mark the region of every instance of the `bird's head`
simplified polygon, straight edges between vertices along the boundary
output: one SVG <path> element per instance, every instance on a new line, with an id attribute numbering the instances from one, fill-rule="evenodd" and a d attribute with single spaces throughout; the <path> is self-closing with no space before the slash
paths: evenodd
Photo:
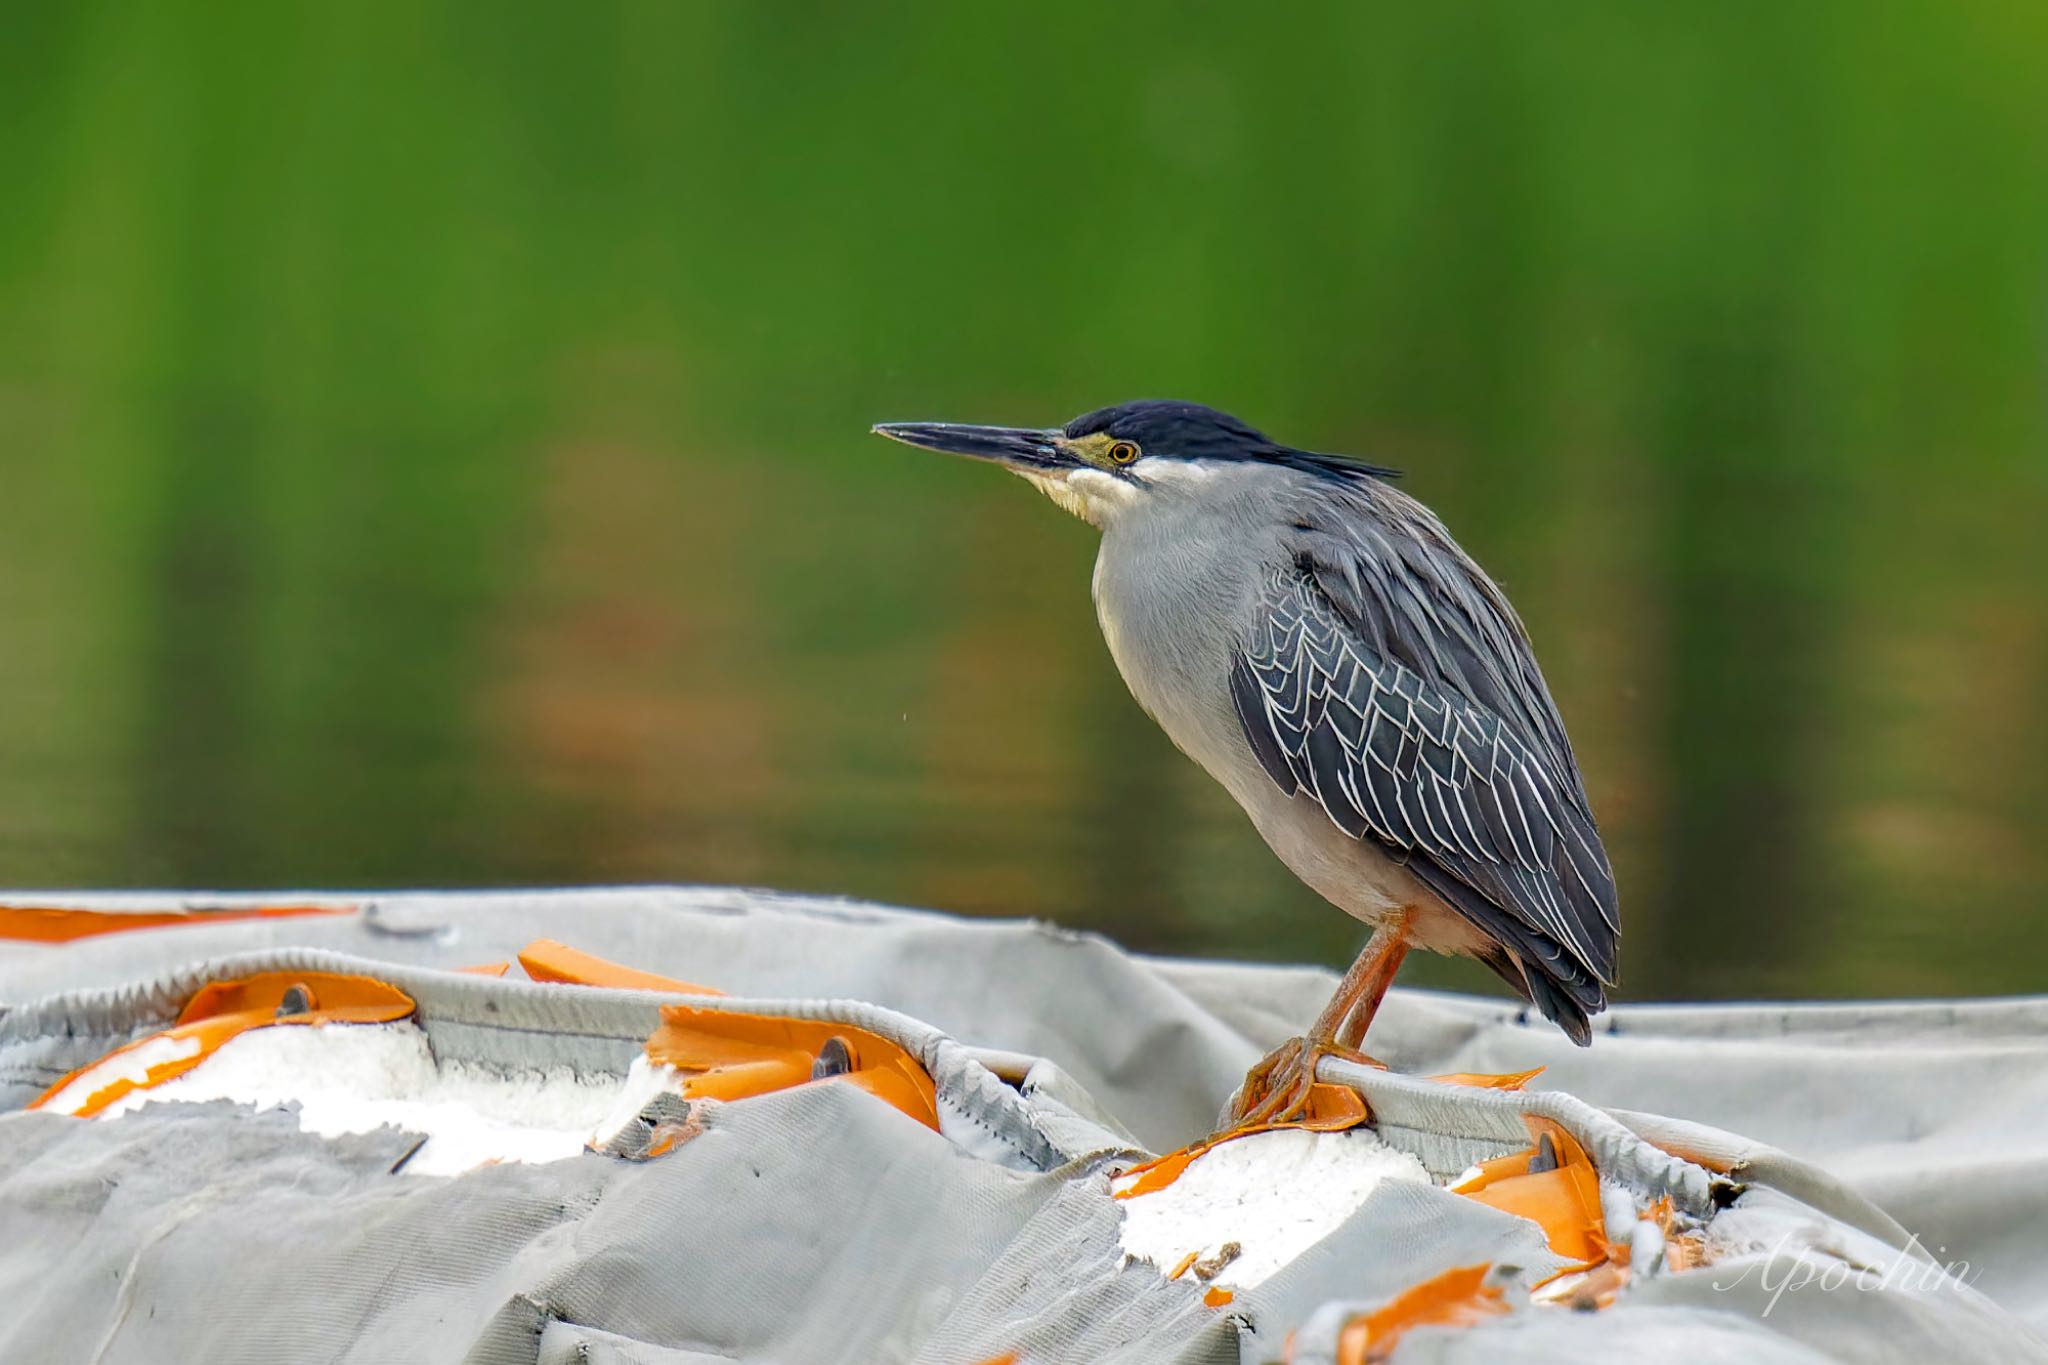
<path id="1" fill-rule="evenodd" d="M 1123 511 L 1169 491 L 1185 490 L 1205 484 L 1226 466 L 1282 466 L 1337 478 L 1394 477 L 1394 470 L 1340 456 L 1316 453 L 1282 445 L 1229 414 L 1192 402 L 1145 399 L 1096 410 L 1054 428 L 1015 428 L 943 423 L 886 423 L 875 426 L 875 433 L 926 449 L 990 460 L 1025 478 L 1060 506 L 1097 526 L 1105 525 Z"/>

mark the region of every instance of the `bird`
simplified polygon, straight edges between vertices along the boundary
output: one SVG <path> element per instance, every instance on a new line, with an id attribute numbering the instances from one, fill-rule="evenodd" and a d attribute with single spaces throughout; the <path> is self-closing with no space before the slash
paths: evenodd
<path id="1" fill-rule="evenodd" d="M 1323 898 L 1372 929 L 1366 945 L 1312 1024 L 1252 1067 L 1225 1114 L 1240 1124 L 1289 1121 L 1307 1110 L 1319 1060 L 1333 1054 L 1378 1065 L 1360 1049 L 1381 1000 L 1411 947 L 1476 958 L 1582 1047 L 1617 978 L 1619 929 L 1617 886 L 1569 739 L 1522 622 L 1506 596 L 1425 505 L 1394 486 L 1400 471 L 1360 459 L 1285 445 L 1223 411 L 1185 400 L 1141 400 L 1098 409 L 1052 429 L 914 421 L 876 425 L 873 432 L 920 448 L 997 463 L 1100 532 L 1091 590 L 1104 641 L 1133 698 L 1175 744 L 1229 792 L 1282 863 Z"/>

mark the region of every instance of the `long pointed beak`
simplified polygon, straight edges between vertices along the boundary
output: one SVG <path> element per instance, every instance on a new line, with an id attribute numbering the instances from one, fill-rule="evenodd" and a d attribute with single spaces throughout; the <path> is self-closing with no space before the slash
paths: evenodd
<path id="1" fill-rule="evenodd" d="M 1013 469 L 1044 470 L 1066 467 L 1075 462 L 1062 451 L 1056 440 L 1063 434 L 1053 429 L 1011 428 L 945 423 L 885 423 L 874 426 L 874 433 L 924 449 L 992 461 Z"/>

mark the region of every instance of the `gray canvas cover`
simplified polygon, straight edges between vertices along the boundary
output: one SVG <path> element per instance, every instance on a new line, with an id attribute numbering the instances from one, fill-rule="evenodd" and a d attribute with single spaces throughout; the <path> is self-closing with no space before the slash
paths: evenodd
<path id="1" fill-rule="evenodd" d="M 1310 1018 L 1334 983 L 1327 971 L 1141 959 L 1103 940 L 1031 923 L 968 921 L 838 901 L 710 889 L 342 896 L 352 916 L 206 923 L 49 945 L 0 944 L 0 1361 L 505 1361 L 1236 1361 L 1333 1359 L 1343 1322 L 1441 1270 L 1480 1263 L 1519 1267 L 1532 1283 L 1558 1264 L 1535 1225 L 1428 1184 L 1383 1185 L 1325 1239 L 1223 1308 L 1120 1251 L 1111 1173 L 1205 1133 L 1247 1065 Z M 2047 1001 L 1620 1008 L 1585 1052 L 1503 1002 L 1397 990 L 1376 1022 L 1372 1044 L 1394 1073 L 1326 1064 L 1367 1095 L 1380 1136 L 1444 1180 L 1471 1161 L 1528 1145 L 1522 1113 L 1542 1114 L 1579 1138 L 1615 1191 L 1672 1204 L 1706 1229 L 1722 1260 L 1710 1270 L 1640 1277 L 1604 1312 L 1531 1307 L 1464 1329 L 1412 1333 L 1396 1360 L 2048 1360 Z M 933 1133 L 846 1086 L 809 1086 L 712 1108 L 702 1133 L 669 1157 L 637 1163 L 594 1154 L 444 1177 L 394 1176 L 414 1137 L 391 1129 L 340 1139 L 303 1133 L 290 1112 L 164 1104 L 106 1123 L 19 1111 L 63 1074 L 166 1024 L 203 981 L 275 968 L 375 973 L 413 995 L 436 1060 L 511 1072 L 622 1073 L 655 1023 L 659 995 L 453 975 L 447 968 L 511 955 L 539 936 L 733 993 L 715 1006 L 839 1020 L 886 1034 L 917 1054 L 937 1083 L 942 1131 Z M 1460 1090 L 1417 1079 L 1430 1073 L 1523 1071 L 1548 1066 L 1532 1093 Z M 73 902 L 149 909 L 177 898 L 95 896 Z"/>

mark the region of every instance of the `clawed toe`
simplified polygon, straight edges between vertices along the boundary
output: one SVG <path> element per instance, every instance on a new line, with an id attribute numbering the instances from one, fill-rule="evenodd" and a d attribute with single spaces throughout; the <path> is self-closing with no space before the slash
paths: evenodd
<path id="1" fill-rule="evenodd" d="M 1318 1082 L 1315 1069 L 1323 1056 L 1337 1056 L 1358 1064 L 1384 1069 L 1383 1064 L 1359 1050 L 1336 1043 L 1296 1037 L 1287 1041 L 1250 1069 L 1227 1115 L 1227 1131 L 1286 1126 L 1341 1129 L 1364 1121 L 1367 1116 L 1362 1099 L 1350 1088 Z"/>

